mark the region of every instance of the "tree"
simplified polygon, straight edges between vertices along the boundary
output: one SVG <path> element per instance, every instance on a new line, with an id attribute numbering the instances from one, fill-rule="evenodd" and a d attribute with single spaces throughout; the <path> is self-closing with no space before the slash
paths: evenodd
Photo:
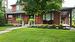
<path id="1" fill-rule="evenodd" d="M 4 19 L 4 15 L 2 11 L 0 9 L 0 26 L 3 26 L 5 23 Z"/>
<path id="2" fill-rule="evenodd" d="M 2 0 L 0 0 L 0 26 L 3 26 L 5 23 L 4 16 L 4 12 L 1 10 L 3 10 L 2 7 Z"/>
<path id="3" fill-rule="evenodd" d="M 0 8 L 2 5 L 2 0 L 0 0 Z"/>
<path id="4" fill-rule="evenodd" d="M 44 13 L 45 14 L 53 10 L 59 10 L 62 6 L 62 0 L 19 0 L 18 3 L 20 3 L 24 4 L 24 11 L 25 11 L 29 14 L 43 14 Z"/>

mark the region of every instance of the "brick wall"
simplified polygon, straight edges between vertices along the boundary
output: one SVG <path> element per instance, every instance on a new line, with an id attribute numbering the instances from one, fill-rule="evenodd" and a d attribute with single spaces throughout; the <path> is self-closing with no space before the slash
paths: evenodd
<path id="1" fill-rule="evenodd" d="M 53 19 L 54 24 L 59 25 L 60 25 L 60 13 L 59 12 L 55 12 L 54 15 L 54 21 Z"/>
<path id="2" fill-rule="evenodd" d="M 42 24 L 43 22 L 42 17 L 40 16 L 35 16 L 35 24 Z"/>
<path id="3" fill-rule="evenodd" d="M 29 18 L 29 16 L 27 15 L 23 15 L 23 19 L 25 24 L 28 24 Z"/>

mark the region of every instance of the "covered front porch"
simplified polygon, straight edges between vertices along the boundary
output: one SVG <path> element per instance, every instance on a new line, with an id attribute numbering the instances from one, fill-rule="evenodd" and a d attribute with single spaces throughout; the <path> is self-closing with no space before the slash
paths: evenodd
<path id="1" fill-rule="evenodd" d="M 71 11 L 67 10 L 61 10 L 63 11 L 58 11 L 60 12 L 56 11 L 46 14 L 38 15 L 28 15 L 24 13 L 7 13 L 6 16 L 9 24 L 11 24 L 15 26 L 28 26 L 33 25 L 33 26 L 41 24 L 46 24 L 53 25 L 51 24 L 59 25 L 68 26 L 72 26 L 72 19 L 71 21 L 72 17 Z"/>

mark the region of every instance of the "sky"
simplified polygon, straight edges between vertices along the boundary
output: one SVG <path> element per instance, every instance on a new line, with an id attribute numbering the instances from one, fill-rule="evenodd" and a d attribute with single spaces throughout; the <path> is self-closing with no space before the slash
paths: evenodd
<path id="1" fill-rule="evenodd" d="M 75 7 L 75 0 L 64 0 L 63 7 Z"/>
<path id="2" fill-rule="evenodd" d="M 8 8 L 11 9 L 11 6 L 9 5 L 15 4 L 17 0 L 8 0 Z"/>
<path id="3" fill-rule="evenodd" d="M 63 5 L 61 6 L 66 7 L 74 7 L 75 5 L 75 0 L 64 0 Z M 17 0 L 8 0 L 8 7 L 11 9 L 10 5 L 15 4 Z"/>

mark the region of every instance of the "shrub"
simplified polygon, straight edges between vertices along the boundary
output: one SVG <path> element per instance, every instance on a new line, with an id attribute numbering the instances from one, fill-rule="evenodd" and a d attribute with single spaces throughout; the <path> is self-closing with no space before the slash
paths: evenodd
<path id="1" fill-rule="evenodd" d="M 75 28 L 75 25 L 72 25 L 73 28 Z"/>
<path id="2" fill-rule="evenodd" d="M 54 23 L 51 27 L 50 25 L 50 29 L 56 29 L 56 25 Z"/>
<path id="3" fill-rule="evenodd" d="M 63 29 L 65 28 L 61 25 L 59 25 L 58 27 L 59 29 Z"/>
<path id="4" fill-rule="evenodd" d="M 48 24 L 43 24 L 39 27 L 44 28 L 48 28 Z"/>
<path id="5" fill-rule="evenodd" d="M 4 26 L 6 23 L 4 17 L 0 17 L 0 26 Z"/>

